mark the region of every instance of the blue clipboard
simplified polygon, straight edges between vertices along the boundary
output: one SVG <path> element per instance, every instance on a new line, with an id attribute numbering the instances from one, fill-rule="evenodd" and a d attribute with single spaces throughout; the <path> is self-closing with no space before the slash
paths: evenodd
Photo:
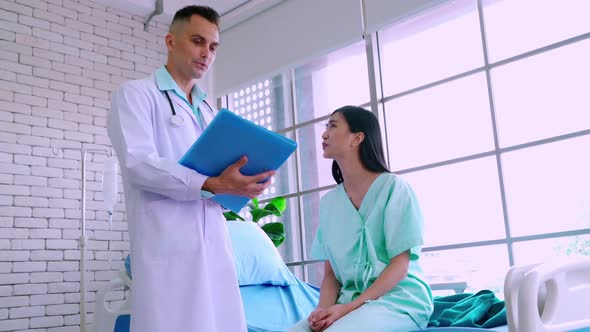
<path id="1" fill-rule="evenodd" d="M 248 163 L 240 170 L 243 175 L 254 175 L 269 170 L 277 170 L 295 150 L 297 146 L 295 142 L 283 136 L 253 123 L 237 115 L 226 109 L 221 109 L 210 124 L 180 160 L 180 164 L 196 171 L 201 174 L 213 177 L 220 175 L 225 168 L 239 160 L 244 155 L 248 157 Z M 220 194 L 211 198 L 224 207 L 237 213 L 247 204 L 250 198 L 243 196 Z"/>

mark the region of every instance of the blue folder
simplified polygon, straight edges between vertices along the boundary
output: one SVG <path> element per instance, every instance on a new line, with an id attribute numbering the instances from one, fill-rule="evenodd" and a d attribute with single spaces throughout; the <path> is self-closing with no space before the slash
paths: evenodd
<path id="1" fill-rule="evenodd" d="M 216 116 L 211 123 L 181 159 L 179 163 L 200 173 L 212 177 L 219 176 L 225 168 L 239 160 L 244 155 L 248 157 L 248 163 L 240 170 L 243 175 L 255 175 L 268 170 L 277 170 L 295 150 L 297 146 L 295 142 L 281 135 L 268 130 L 249 121 L 233 113 L 226 109 L 222 109 Z M 223 206 L 237 213 L 247 204 L 250 199 L 244 196 L 220 194 L 211 198 Z"/>

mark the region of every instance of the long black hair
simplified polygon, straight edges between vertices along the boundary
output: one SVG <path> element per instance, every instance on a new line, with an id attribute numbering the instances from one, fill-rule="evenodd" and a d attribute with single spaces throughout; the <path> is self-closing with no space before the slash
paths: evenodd
<path id="1" fill-rule="evenodd" d="M 361 143 L 360 148 L 360 159 L 364 167 L 370 171 L 381 173 L 386 172 L 390 172 L 386 164 L 384 156 L 384 152 L 379 123 L 377 117 L 371 112 L 358 106 L 344 106 L 334 111 L 332 114 L 340 113 L 347 123 L 351 132 L 356 133 L 362 132 L 364 135 L 364 139 Z M 343 183 L 342 171 L 334 159 L 332 166 L 332 173 L 333 177 L 338 184 Z"/>

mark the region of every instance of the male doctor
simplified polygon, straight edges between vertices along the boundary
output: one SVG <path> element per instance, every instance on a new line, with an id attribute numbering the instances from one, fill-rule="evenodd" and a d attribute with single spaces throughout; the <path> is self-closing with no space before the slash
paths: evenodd
<path id="1" fill-rule="evenodd" d="M 167 63 L 148 78 L 125 83 L 114 92 L 112 98 L 112 109 L 109 115 L 108 133 L 121 164 L 129 229 L 134 287 L 131 300 L 131 332 L 242 332 L 247 330 L 226 223 L 219 204 L 207 198 L 214 194 L 229 193 L 256 198 L 271 182 L 259 183 L 275 173 L 271 171 L 252 176 L 243 176 L 239 170 L 248 160 L 244 157 L 229 167 L 219 177 L 207 177 L 177 163 L 214 117 L 213 111 L 204 100 L 206 96 L 196 83 L 205 73 L 214 60 L 219 43 L 218 13 L 209 7 L 187 6 L 175 14 L 165 41 L 168 52 Z"/>

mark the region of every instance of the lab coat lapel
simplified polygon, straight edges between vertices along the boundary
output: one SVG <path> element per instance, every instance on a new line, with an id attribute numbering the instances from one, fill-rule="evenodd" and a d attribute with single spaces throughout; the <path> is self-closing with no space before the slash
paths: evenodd
<path id="1" fill-rule="evenodd" d="M 180 97 L 175 94 L 177 93 L 171 93 L 170 95 L 173 103 L 176 110 L 181 110 L 187 113 L 187 115 L 191 118 L 194 125 L 198 128 L 200 128 L 199 124 L 192 110 L 186 102 Z"/>
<path id="2" fill-rule="evenodd" d="M 211 122 L 213 119 L 215 115 L 213 109 L 208 106 L 205 101 L 203 101 L 200 106 L 201 113 L 203 117 L 205 122 L 205 126 L 208 126 Z"/>

